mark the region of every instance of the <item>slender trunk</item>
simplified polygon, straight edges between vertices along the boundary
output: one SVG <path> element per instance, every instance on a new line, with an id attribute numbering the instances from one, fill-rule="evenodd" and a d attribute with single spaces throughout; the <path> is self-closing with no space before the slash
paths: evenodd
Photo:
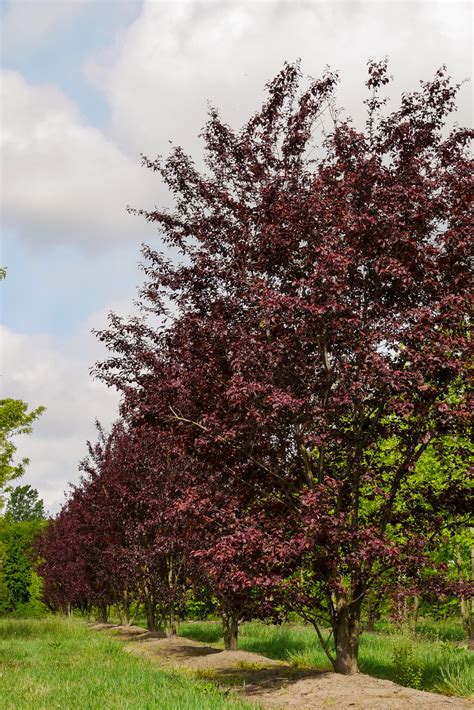
<path id="1" fill-rule="evenodd" d="M 122 625 L 129 626 L 130 624 L 130 620 L 129 609 L 128 604 L 125 603 L 122 608 L 121 620 L 122 624 Z"/>
<path id="2" fill-rule="evenodd" d="M 238 648 L 238 617 L 230 613 L 222 612 L 222 616 L 224 639 L 224 646 L 226 651 L 236 651 Z"/>
<path id="3" fill-rule="evenodd" d="M 121 623 L 128 626 L 130 623 L 130 604 L 127 591 L 123 592 L 122 602 L 119 606 L 119 611 L 121 618 Z"/>
<path id="4" fill-rule="evenodd" d="M 132 625 L 134 624 L 137 616 L 140 609 L 140 602 L 137 601 L 135 604 L 135 608 L 131 614 L 130 618 L 129 619 L 129 624 Z M 130 609 L 132 609 L 132 604 L 130 604 Z"/>
<path id="5" fill-rule="evenodd" d="M 366 631 L 370 632 L 374 632 L 375 630 L 375 626 L 376 616 L 373 609 L 369 609 L 368 612 L 366 627 Z"/>
<path id="6" fill-rule="evenodd" d="M 419 608 L 419 597 L 416 593 L 413 598 L 412 608 L 411 613 L 409 617 L 409 626 L 411 631 L 414 632 L 416 631 L 416 625 L 418 620 Z"/>
<path id="7" fill-rule="evenodd" d="M 373 593 L 368 597 L 367 604 L 367 615 L 366 630 L 370 632 L 375 632 L 375 623 L 380 617 L 380 597 L 376 597 Z"/>
<path id="8" fill-rule="evenodd" d="M 473 621 L 474 599 L 471 600 L 463 595 L 459 597 L 462 623 L 465 637 L 469 642 L 470 647 L 474 644 L 474 625 Z M 457 545 L 455 552 L 455 563 L 457 568 L 459 580 L 463 580 L 463 563 L 460 545 Z M 474 546 L 471 550 L 472 581 L 474 582 Z"/>
<path id="9" fill-rule="evenodd" d="M 471 633 L 471 615 L 468 600 L 464 597 L 460 597 L 460 606 L 462 622 L 465 638 L 469 640 Z"/>
<path id="10" fill-rule="evenodd" d="M 168 616 L 166 626 L 166 637 L 170 638 L 178 635 L 177 622 L 175 615 L 174 605 L 173 601 L 171 601 L 168 608 Z"/>
<path id="11" fill-rule="evenodd" d="M 360 605 L 354 605 L 348 606 L 343 595 L 337 601 L 337 611 L 333 628 L 336 652 L 336 657 L 333 663 L 334 672 L 346 675 L 358 673 L 358 655 L 360 628 Z"/>
<path id="12" fill-rule="evenodd" d="M 145 608 L 147 623 L 147 627 L 149 631 L 156 631 L 156 624 L 155 615 L 156 609 L 155 605 L 151 599 L 148 596 L 145 602 Z"/>
<path id="13" fill-rule="evenodd" d="M 403 617 L 403 624 L 406 625 L 408 624 L 408 609 L 407 596 L 404 596 L 403 599 L 403 613 L 402 611 Z"/>
<path id="14" fill-rule="evenodd" d="M 107 606 L 106 604 L 102 604 L 97 607 L 96 614 L 96 622 L 99 623 L 107 623 L 108 617 L 108 613 Z"/>

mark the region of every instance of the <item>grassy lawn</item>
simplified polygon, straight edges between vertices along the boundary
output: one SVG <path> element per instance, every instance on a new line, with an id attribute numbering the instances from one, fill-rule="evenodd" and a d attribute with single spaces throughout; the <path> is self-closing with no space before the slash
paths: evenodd
<path id="1" fill-rule="evenodd" d="M 138 710 L 150 708 L 164 710 L 234 710 L 252 707 L 217 689 L 209 683 L 193 680 L 184 675 L 161 671 L 146 660 L 127 653 L 120 641 L 90 630 L 82 623 L 55 617 L 42 619 L 0 619 L 0 708 L 35 710 L 59 708 L 64 710 L 106 708 Z"/>
<path id="2" fill-rule="evenodd" d="M 442 624 L 439 634 L 435 626 L 429 625 L 413 638 L 408 637 L 387 628 L 385 633 L 362 634 L 359 659 L 361 671 L 373 676 L 394 681 L 410 687 L 451 695 L 468 696 L 474 694 L 474 654 L 463 648 L 456 648 L 450 641 L 440 639 L 456 637 L 456 631 L 451 627 L 445 629 Z M 240 632 L 239 649 L 260 653 L 272 658 L 285 660 L 299 667 L 309 668 L 330 669 L 330 665 L 317 639 L 315 632 L 309 627 L 296 624 L 269 625 L 254 622 L 243 624 Z M 180 634 L 186 637 L 223 647 L 221 624 L 217 622 L 195 622 L 181 624 Z"/>

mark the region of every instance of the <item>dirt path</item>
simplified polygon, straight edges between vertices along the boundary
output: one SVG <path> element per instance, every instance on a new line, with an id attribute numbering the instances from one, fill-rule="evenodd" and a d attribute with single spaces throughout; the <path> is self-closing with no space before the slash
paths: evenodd
<path id="1" fill-rule="evenodd" d="M 198 677 L 212 680 L 221 685 L 231 686 L 240 694 L 264 708 L 276 710 L 291 708 L 306 710 L 336 708 L 340 710 L 405 710 L 409 708 L 420 710 L 443 709 L 450 710 L 474 708 L 474 702 L 406 688 L 389 681 L 379 679 L 363 674 L 347 677 L 328 672 L 306 671 L 297 670 L 283 662 L 270 659 L 258 654 L 243 651 L 225 652 L 202 643 L 179 637 L 171 639 L 163 638 L 162 634 L 146 632 L 142 627 L 130 627 L 96 624 L 93 629 L 107 629 L 125 641 L 127 651 L 148 657 L 163 667 L 188 671 Z"/>

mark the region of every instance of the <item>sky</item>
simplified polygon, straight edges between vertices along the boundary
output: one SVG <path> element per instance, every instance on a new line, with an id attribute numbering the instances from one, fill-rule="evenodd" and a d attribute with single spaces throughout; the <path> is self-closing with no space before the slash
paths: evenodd
<path id="1" fill-rule="evenodd" d="M 47 407 L 31 435 L 17 440 L 18 454 L 30 457 L 30 465 L 21 483 L 37 488 L 51 514 L 58 512 L 70 483 L 79 479 L 78 463 L 86 453 L 86 440 L 93 438 L 95 418 L 109 426 L 117 412 L 118 395 L 90 377 L 89 369 L 106 355 L 90 330 L 105 326 L 108 311 L 130 316 L 142 280 L 140 246 L 143 241 L 161 249 L 160 234 L 150 225 L 126 212 L 127 205 L 148 209 L 169 204 L 169 197 L 157 177 L 140 166 L 140 155 L 168 154 L 170 142 L 180 145 L 199 161 L 202 151 L 199 136 L 210 104 L 218 107 L 224 120 L 237 129 L 263 103 L 265 84 L 288 62 L 300 59 L 303 73 L 317 78 L 327 65 L 341 73 L 339 103 L 357 124 L 363 121 L 367 60 L 387 57 L 394 80 L 387 91 L 394 109 L 402 91 L 416 90 L 419 79 L 429 80 L 443 63 L 457 81 L 472 76 L 472 3 L 453 0 L 326 0 L 182 1 L 137 0 L 0 0 L 1 34 L 0 128 L 1 132 L 1 265 L 7 266 L 7 278 L 0 285 L 1 315 L 0 395 Z M 461 125 L 472 125 L 472 86 L 467 82 L 460 92 L 457 119 Z"/>

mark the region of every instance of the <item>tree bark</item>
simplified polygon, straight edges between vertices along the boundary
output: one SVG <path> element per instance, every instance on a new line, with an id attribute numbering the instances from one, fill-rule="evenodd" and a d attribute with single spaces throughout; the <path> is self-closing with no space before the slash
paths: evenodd
<path id="1" fill-rule="evenodd" d="M 108 617 L 108 613 L 107 606 L 106 604 L 102 604 L 97 607 L 96 616 L 96 622 L 99 623 L 107 623 Z"/>
<path id="2" fill-rule="evenodd" d="M 156 631 L 156 621 L 155 616 L 156 616 L 155 612 L 156 610 L 155 605 L 152 600 L 148 597 L 145 602 L 145 607 L 147 623 L 147 629 L 150 631 Z"/>
<path id="3" fill-rule="evenodd" d="M 130 605 L 128 597 L 127 592 L 124 592 L 121 603 L 118 604 L 118 609 L 122 625 L 128 626 L 130 623 Z"/>
<path id="4" fill-rule="evenodd" d="M 166 626 L 166 637 L 170 638 L 178 635 L 177 623 L 176 620 L 174 607 L 174 603 L 172 600 L 169 605 L 168 612 L 168 616 Z"/>
<path id="5" fill-rule="evenodd" d="M 334 672 L 346 675 L 358 673 L 358 657 L 360 626 L 360 605 L 356 605 L 348 606 L 343 597 L 338 599 L 337 610 L 333 631 L 334 635 L 336 652 L 336 657 L 333 663 Z"/>
<path id="6" fill-rule="evenodd" d="M 223 612 L 222 615 L 224 638 L 224 647 L 226 651 L 236 651 L 238 648 L 238 617 L 234 615 Z"/>

